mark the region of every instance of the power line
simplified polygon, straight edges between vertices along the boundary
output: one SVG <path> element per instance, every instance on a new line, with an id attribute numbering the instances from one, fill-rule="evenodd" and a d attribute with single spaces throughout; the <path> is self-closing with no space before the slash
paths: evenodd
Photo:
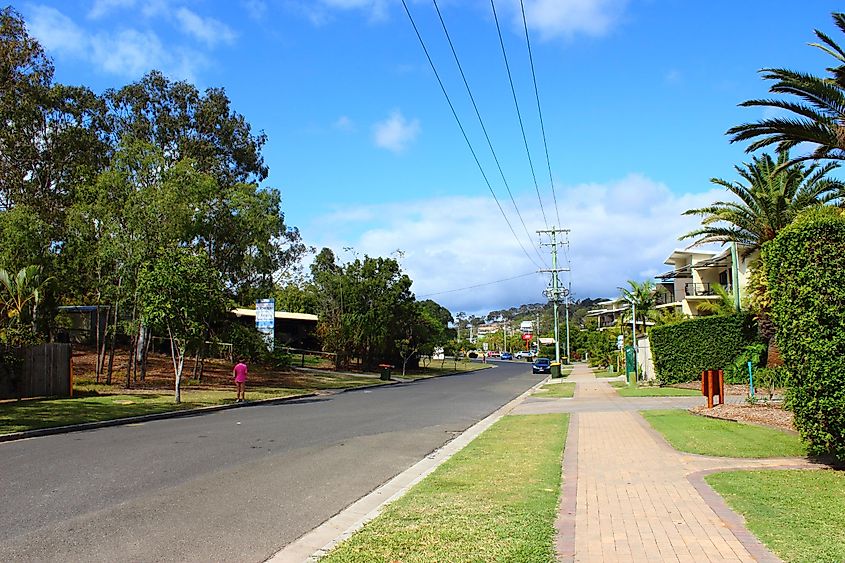
<path id="1" fill-rule="evenodd" d="M 535 266 L 541 267 L 527 251 L 517 235 L 501 205 L 470 141 L 458 115 L 430 55 L 413 17 L 407 5 L 406 0 L 402 0 L 403 6 L 423 50 L 449 106 L 453 116 L 457 123 L 464 139 L 483 177 L 486 184 L 510 230 L 523 252 Z"/>
<path id="2" fill-rule="evenodd" d="M 499 280 L 478 284 L 461 288 L 453 289 L 417 296 L 418 298 L 422 298 L 468 290 L 496 284 L 536 275 L 538 272 L 532 272 L 524 274 Z"/>
<path id="3" fill-rule="evenodd" d="M 539 118 L 548 170 L 558 226 L 562 226 L 561 225 L 555 187 L 550 162 L 549 153 L 543 119 L 533 57 L 527 24 L 524 5 L 524 1 L 520 0 L 524 28 L 530 63 L 530 66 L 533 80 Z"/>
<path id="4" fill-rule="evenodd" d="M 469 97 L 482 130 L 505 187 L 527 236 L 531 241 L 535 251 L 542 262 L 545 263 L 545 260 L 541 254 L 538 247 L 534 244 L 518 206 L 512 193 L 495 150 L 472 92 L 448 30 L 443 17 L 436 0 L 432 0 L 443 30 Z M 545 212 L 543 215 L 545 221 Z"/>
<path id="5" fill-rule="evenodd" d="M 548 222 L 545 212 L 535 171 L 532 160 L 519 105 L 504 43 L 499 21 L 495 7 L 494 0 L 491 0 L 491 6 L 496 26 L 500 44 L 516 111 L 530 168 L 545 226 L 548 230 Z"/>

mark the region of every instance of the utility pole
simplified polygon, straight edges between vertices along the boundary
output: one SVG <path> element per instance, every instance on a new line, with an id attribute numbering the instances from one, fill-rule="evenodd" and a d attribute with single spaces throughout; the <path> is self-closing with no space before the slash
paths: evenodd
<path id="1" fill-rule="evenodd" d="M 569 271 L 569 268 L 558 268 L 557 262 L 558 246 L 566 243 L 557 239 L 558 233 L 564 234 L 569 232 L 569 229 L 560 229 L 553 227 L 551 229 L 541 230 L 537 230 L 538 234 L 549 234 L 551 242 L 546 244 L 541 243 L 542 246 L 547 246 L 551 247 L 552 261 L 552 269 L 541 269 L 540 272 L 552 273 L 551 287 L 544 292 L 547 297 L 552 301 L 553 305 L 554 327 L 555 349 L 556 362 L 560 363 L 559 321 L 558 308 L 559 301 L 568 294 L 568 290 L 564 288 L 560 288 L 558 273 L 562 271 Z"/>
<path id="2" fill-rule="evenodd" d="M 566 331 L 566 351 L 567 363 L 571 363 L 570 346 L 569 305 L 571 293 L 571 280 L 565 297 L 565 309 Z"/>

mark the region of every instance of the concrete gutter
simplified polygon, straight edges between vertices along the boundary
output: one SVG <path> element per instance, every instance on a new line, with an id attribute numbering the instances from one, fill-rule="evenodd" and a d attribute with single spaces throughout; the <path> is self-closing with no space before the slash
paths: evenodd
<path id="1" fill-rule="evenodd" d="M 319 526 L 283 548 L 268 560 L 267 563 L 288 563 L 315 562 L 380 514 L 386 505 L 406 494 L 409 490 L 505 415 L 509 413 L 539 387 L 550 380 L 546 379 L 540 382 L 471 427 L 440 448 L 432 452 L 423 459 L 352 504 Z"/>

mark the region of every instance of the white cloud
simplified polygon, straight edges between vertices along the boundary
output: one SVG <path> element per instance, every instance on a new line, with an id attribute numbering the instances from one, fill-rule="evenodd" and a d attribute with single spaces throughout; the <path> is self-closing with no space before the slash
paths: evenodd
<path id="1" fill-rule="evenodd" d="M 407 149 L 408 145 L 415 140 L 421 129 L 419 119 L 413 119 L 409 121 L 402 115 L 400 111 L 394 110 L 388 118 L 373 125 L 373 138 L 376 146 L 389 150 L 395 153 L 400 153 Z"/>
<path id="2" fill-rule="evenodd" d="M 100 18 L 117 9 L 134 7 L 136 3 L 136 0 L 95 0 L 88 14 L 88 18 L 95 19 Z"/>
<path id="3" fill-rule="evenodd" d="M 54 8 L 45 6 L 33 6 L 29 14 L 27 27 L 31 35 L 37 38 L 41 44 L 46 50 L 68 55 L 77 56 L 84 53 L 86 49 L 87 38 L 85 32 L 69 18 Z"/>
<path id="4" fill-rule="evenodd" d="M 211 18 L 204 18 L 192 11 L 184 7 L 177 10 L 174 14 L 181 26 L 181 31 L 192 36 L 211 47 L 220 42 L 231 44 L 235 41 L 235 34 L 230 28 L 218 20 Z"/>
<path id="5" fill-rule="evenodd" d="M 602 36 L 608 33 L 619 21 L 624 13 L 628 0 L 526 0 L 524 4 L 527 23 L 531 29 L 538 31 L 543 39 L 558 37 L 570 38 L 576 35 Z M 522 28 L 522 16 L 518 0 L 512 0 L 511 7 L 516 13 L 517 25 Z"/>
<path id="6" fill-rule="evenodd" d="M 267 5 L 265 1 L 261 0 L 242 0 L 242 4 L 252 20 L 261 20 L 265 16 L 267 9 Z"/>
<path id="7" fill-rule="evenodd" d="M 148 29 L 142 31 L 128 27 L 96 31 L 85 30 L 57 9 L 34 4 L 29 10 L 28 25 L 30 32 L 48 51 L 86 61 L 105 72 L 135 79 L 153 69 L 159 69 L 167 75 L 177 79 L 195 80 L 197 72 L 208 65 L 206 56 L 184 45 L 166 45 L 155 31 Z M 212 19 L 205 19 L 183 8 L 172 14 L 175 19 L 171 20 L 167 0 L 98 0 L 88 15 L 93 18 L 101 17 L 113 10 L 121 8 L 141 9 L 142 15 L 149 17 L 158 14 L 168 15 L 168 21 L 179 21 L 187 33 L 209 45 L 219 41 L 234 41 L 234 33 L 223 24 Z"/>
<path id="8" fill-rule="evenodd" d="M 359 253 L 374 256 L 388 256 L 398 248 L 406 252 L 401 264 L 414 281 L 413 291 L 419 296 L 434 294 L 432 298 L 454 311 L 463 310 L 475 312 L 546 300 L 541 293 L 548 283 L 547 275 L 535 275 L 458 292 L 442 292 L 535 272 L 538 268 L 521 250 L 490 197 L 455 197 L 346 208 L 325 216 L 303 230 L 307 239 L 309 230 L 320 234 L 320 239 L 308 243 L 335 248 L 354 247 Z M 639 175 L 630 175 L 618 181 L 606 184 L 586 184 L 557 190 L 561 217 L 570 232 L 573 289 L 577 298 L 614 296 L 628 279 L 645 280 L 669 268 L 662 263 L 674 249 L 686 247 L 691 241 L 679 241 L 677 237 L 699 226 L 699 218 L 680 215 L 684 211 L 727 197 L 723 190 L 715 189 L 699 194 L 674 194 L 667 186 Z M 537 242 L 535 231 L 544 227 L 539 209 L 521 209 L 533 242 Z M 527 250 L 538 260 L 511 207 L 505 210 Z M 555 215 L 550 201 L 544 202 L 548 216 Z M 518 201 L 531 201 L 531 192 L 518 196 Z"/>
<path id="9" fill-rule="evenodd" d="M 333 127 L 338 130 L 345 132 L 355 132 L 356 128 L 355 124 L 352 119 L 347 116 L 343 115 L 338 118 L 333 124 Z"/>

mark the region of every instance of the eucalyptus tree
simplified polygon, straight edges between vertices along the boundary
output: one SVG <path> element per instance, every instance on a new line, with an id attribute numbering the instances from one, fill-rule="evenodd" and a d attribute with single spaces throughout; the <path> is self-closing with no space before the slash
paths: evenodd
<path id="1" fill-rule="evenodd" d="M 749 107 L 764 107 L 786 112 L 784 116 L 768 117 L 755 122 L 738 125 L 728 130 L 732 142 L 750 141 L 746 151 L 752 152 L 775 144 L 780 152 L 784 152 L 806 142 L 811 148 L 809 154 L 792 158 L 790 162 L 809 160 L 845 160 L 845 50 L 830 36 L 819 30 L 814 30 L 819 42 L 809 44 L 833 58 L 832 64 L 828 69 L 828 75 L 824 76 L 781 68 L 765 68 L 761 72 L 764 79 L 772 82 L 769 92 L 787 96 L 783 98 L 753 99 L 739 105 Z M 835 26 L 845 34 L 845 14 L 836 12 L 832 14 Z"/>
<path id="2" fill-rule="evenodd" d="M 828 174 L 838 167 L 838 163 L 808 164 L 790 159 L 789 151 L 779 151 L 776 160 L 766 153 L 754 156 L 751 162 L 735 168 L 741 180 L 735 181 L 713 178 L 711 182 L 724 188 L 735 197 L 735 201 L 718 201 L 706 207 L 687 210 L 684 215 L 702 215 L 702 227 L 683 235 L 681 239 L 698 237 L 694 244 L 737 242 L 745 246 L 745 252 L 750 254 L 759 249 L 762 244 L 773 239 L 781 229 L 790 224 L 799 213 L 809 207 L 822 204 L 843 189 L 843 184 L 838 180 L 829 178 Z"/>

